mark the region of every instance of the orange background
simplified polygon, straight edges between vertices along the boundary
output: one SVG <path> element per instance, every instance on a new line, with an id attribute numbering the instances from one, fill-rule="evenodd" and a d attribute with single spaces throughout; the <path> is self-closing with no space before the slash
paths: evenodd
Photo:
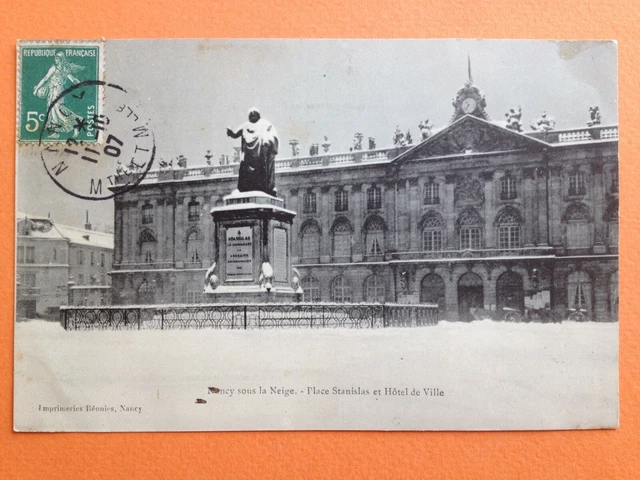
<path id="1" fill-rule="evenodd" d="M 630 247 L 640 239 L 637 227 L 639 196 L 634 188 L 640 177 L 632 168 L 637 161 L 639 91 L 639 4 L 628 0 L 585 0 L 570 2 L 542 0 L 452 0 L 354 1 L 346 6 L 342 0 L 324 0 L 289 6 L 281 0 L 264 0 L 254 5 L 245 0 L 209 2 L 198 0 L 173 1 L 159 0 L 40 2 L 5 0 L 0 11 L 0 110 L 0 177 L 6 186 L 0 189 L 0 223 L 2 234 L 0 312 L 0 478 L 235 478 L 440 478 L 640 478 L 640 411 L 639 400 L 640 362 L 638 308 L 633 305 L 637 252 Z M 620 429 L 610 431 L 442 433 L 326 432 L 89 434 L 16 434 L 12 432 L 12 374 L 13 370 L 14 224 L 15 43 L 17 39 L 93 39 L 97 38 L 186 37 L 418 37 L 546 38 L 551 39 L 616 39 L 619 43 L 619 95 L 621 205 Z"/>

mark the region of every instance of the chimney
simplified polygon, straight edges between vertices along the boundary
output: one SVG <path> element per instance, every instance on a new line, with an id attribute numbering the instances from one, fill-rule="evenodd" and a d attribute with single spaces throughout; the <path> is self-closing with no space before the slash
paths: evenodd
<path id="1" fill-rule="evenodd" d="M 89 221 L 89 213 L 87 209 L 86 212 L 86 221 L 84 226 L 85 230 L 91 230 L 92 228 L 92 226 L 90 222 Z"/>

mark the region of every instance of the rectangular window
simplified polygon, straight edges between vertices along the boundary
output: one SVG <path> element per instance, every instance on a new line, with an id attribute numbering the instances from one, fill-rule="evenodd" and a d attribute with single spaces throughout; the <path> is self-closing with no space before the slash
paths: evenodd
<path id="1" fill-rule="evenodd" d="M 384 233 L 376 231 L 377 232 L 367 232 L 367 255 L 383 255 L 384 251 L 382 246 L 384 242 Z"/>
<path id="2" fill-rule="evenodd" d="M 464 250 L 467 249 L 480 249 L 482 244 L 481 228 L 474 227 L 472 228 L 464 228 L 460 230 L 460 249 Z"/>
<path id="3" fill-rule="evenodd" d="M 614 193 L 618 193 L 619 189 L 618 178 L 618 171 L 614 169 L 611 173 L 611 192 Z"/>
<path id="4" fill-rule="evenodd" d="M 90 265 L 93 266 L 95 265 L 95 252 L 91 251 L 90 254 Z"/>
<path id="5" fill-rule="evenodd" d="M 25 263 L 25 247 L 23 246 L 18 246 L 17 249 L 17 262 L 20 263 Z"/>
<path id="6" fill-rule="evenodd" d="M 303 258 L 315 258 L 319 257 L 320 241 L 320 236 L 316 233 L 305 233 L 302 238 L 302 248 Z"/>
<path id="7" fill-rule="evenodd" d="M 381 207 L 382 200 L 381 197 L 381 188 L 373 186 L 367 190 L 367 210 L 380 209 Z"/>
<path id="8" fill-rule="evenodd" d="M 187 291 L 186 298 L 186 302 L 189 303 L 200 303 L 202 300 L 202 292 L 200 291 Z"/>
<path id="9" fill-rule="evenodd" d="M 104 274 L 100 276 L 100 284 L 102 285 L 106 285 L 106 277 Z"/>
<path id="10" fill-rule="evenodd" d="M 57 249 L 54 248 L 53 251 L 53 261 L 56 262 L 57 260 Z"/>
<path id="11" fill-rule="evenodd" d="M 197 202 L 192 202 L 188 204 L 188 221 L 198 221 L 200 218 L 200 204 Z"/>
<path id="12" fill-rule="evenodd" d="M 431 182 L 432 183 L 425 184 L 425 189 L 424 204 L 427 205 L 439 204 L 439 184 Z"/>
<path id="13" fill-rule="evenodd" d="M 584 175 L 582 172 L 575 172 L 569 175 L 569 195 L 586 195 L 586 187 Z"/>
<path id="14" fill-rule="evenodd" d="M 567 248 L 587 248 L 590 246 L 589 223 L 582 221 L 572 221 L 567 224 Z"/>
<path id="15" fill-rule="evenodd" d="M 500 226 L 498 232 L 499 248 L 503 250 L 515 249 L 520 247 L 520 226 L 516 225 L 509 225 L 507 226 Z"/>
<path id="16" fill-rule="evenodd" d="M 351 253 L 351 234 L 334 234 L 334 257 L 350 257 Z"/>
<path id="17" fill-rule="evenodd" d="M 78 277 L 78 285 L 84 285 L 84 276 L 83 274 L 79 274 Z"/>
<path id="18" fill-rule="evenodd" d="M 424 230 L 423 233 L 423 251 L 442 251 L 442 230 Z"/>
<path id="19" fill-rule="evenodd" d="M 77 253 L 77 264 L 79 265 L 83 265 L 84 263 L 84 254 L 83 250 L 78 250 Z"/>
<path id="20" fill-rule="evenodd" d="M 105 255 L 106 254 L 102 253 L 100 255 L 100 265 L 101 267 L 105 267 Z"/>
<path id="21" fill-rule="evenodd" d="M 27 246 L 26 248 L 25 255 L 25 263 L 34 264 L 35 262 L 35 247 L 31 246 Z"/>
<path id="22" fill-rule="evenodd" d="M 509 200 L 517 198 L 516 182 L 515 179 L 509 176 L 506 176 L 501 179 L 501 191 L 500 196 L 501 200 Z"/>
<path id="23" fill-rule="evenodd" d="M 303 199 L 303 213 L 309 214 L 312 213 L 316 213 L 316 193 L 309 192 L 304 194 Z"/>
<path id="24" fill-rule="evenodd" d="M 150 205 L 144 205 L 142 208 L 142 223 L 145 224 L 149 224 L 153 223 L 153 207 Z"/>
<path id="25" fill-rule="evenodd" d="M 348 192 L 344 190 L 340 190 L 335 192 L 335 211 L 340 212 L 344 211 L 348 211 L 349 207 L 348 196 Z"/>

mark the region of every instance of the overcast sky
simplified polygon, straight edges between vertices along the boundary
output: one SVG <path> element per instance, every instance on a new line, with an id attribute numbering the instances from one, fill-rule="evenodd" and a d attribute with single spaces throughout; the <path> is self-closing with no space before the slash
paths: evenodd
<path id="1" fill-rule="evenodd" d="M 299 139 L 301 154 L 307 154 L 311 143 L 322 143 L 324 135 L 329 137 L 332 152 L 349 151 L 355 132 L 362 132 L 365 137 L 375 137 L 378 148 L 390 146 L 397 125 L 419 139 L 419 121 L 429 119 L 437 128 L 447 125 L 453 112 L 452 100 L 467 78 L 467 58 L 470 54 L 474 84 L 486 95 L 487 111 L 492 120 L 501 121 L 510 107 L 522 106 L 525 128 L 545 110 L 556 119 L 558 129 L 584 126 L 589 119 L 588 106 L 599 105 L 604 124 L 617 124 L 617 51 L 614 43 L 590 42 L 435 40 L 303 40 L 195 40 L 129 41 L 117 40 L 106 43 L 105 80 L 121 85 L 137 98 L 149 116 L 156 136 L 157 158 L 171 159 L 183 153 L 191 166 L 204 164 L 206 149 L 212 150 L 216 162 L 221 154 L 231 154 L 240 141 L 226 138 L 226 126 L 236 127 L 246 120 L 248 109 L 255 106 L 277 129 L 280 140 L 280 158 L 290 155 L 289 139 Z M 44 215 L 51 212 L 53 218 L 70 225 L 84 224 L 84 210 L 89 208 L 93 225 L 113 225 L 113 201 L 87 202 L 66 195 L 48 179 L 38 156 L 30 149 L 19 150 L 18 210 Z"/>

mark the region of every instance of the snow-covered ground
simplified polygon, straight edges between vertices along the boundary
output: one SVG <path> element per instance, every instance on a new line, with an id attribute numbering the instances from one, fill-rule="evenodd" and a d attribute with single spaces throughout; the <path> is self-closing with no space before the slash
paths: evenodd
<path id="1" fill-rule="evenodd" d="M 615 427 L 618 416 L 618 325 L 609 323 L 515 324 L 486 321 L 466 323 L 439 322 L 438 326 L 408 329 L 347 330 L 276 330 L 230 331 L 226 330 L 64 331 L 58 324 L 34 320 L 15 324 L 15 429 L 20 430 L 179 430 L 306 429 L 515 429 Z M 210 394 L 208 387 L 220 388 L 220 393 Z"/>

